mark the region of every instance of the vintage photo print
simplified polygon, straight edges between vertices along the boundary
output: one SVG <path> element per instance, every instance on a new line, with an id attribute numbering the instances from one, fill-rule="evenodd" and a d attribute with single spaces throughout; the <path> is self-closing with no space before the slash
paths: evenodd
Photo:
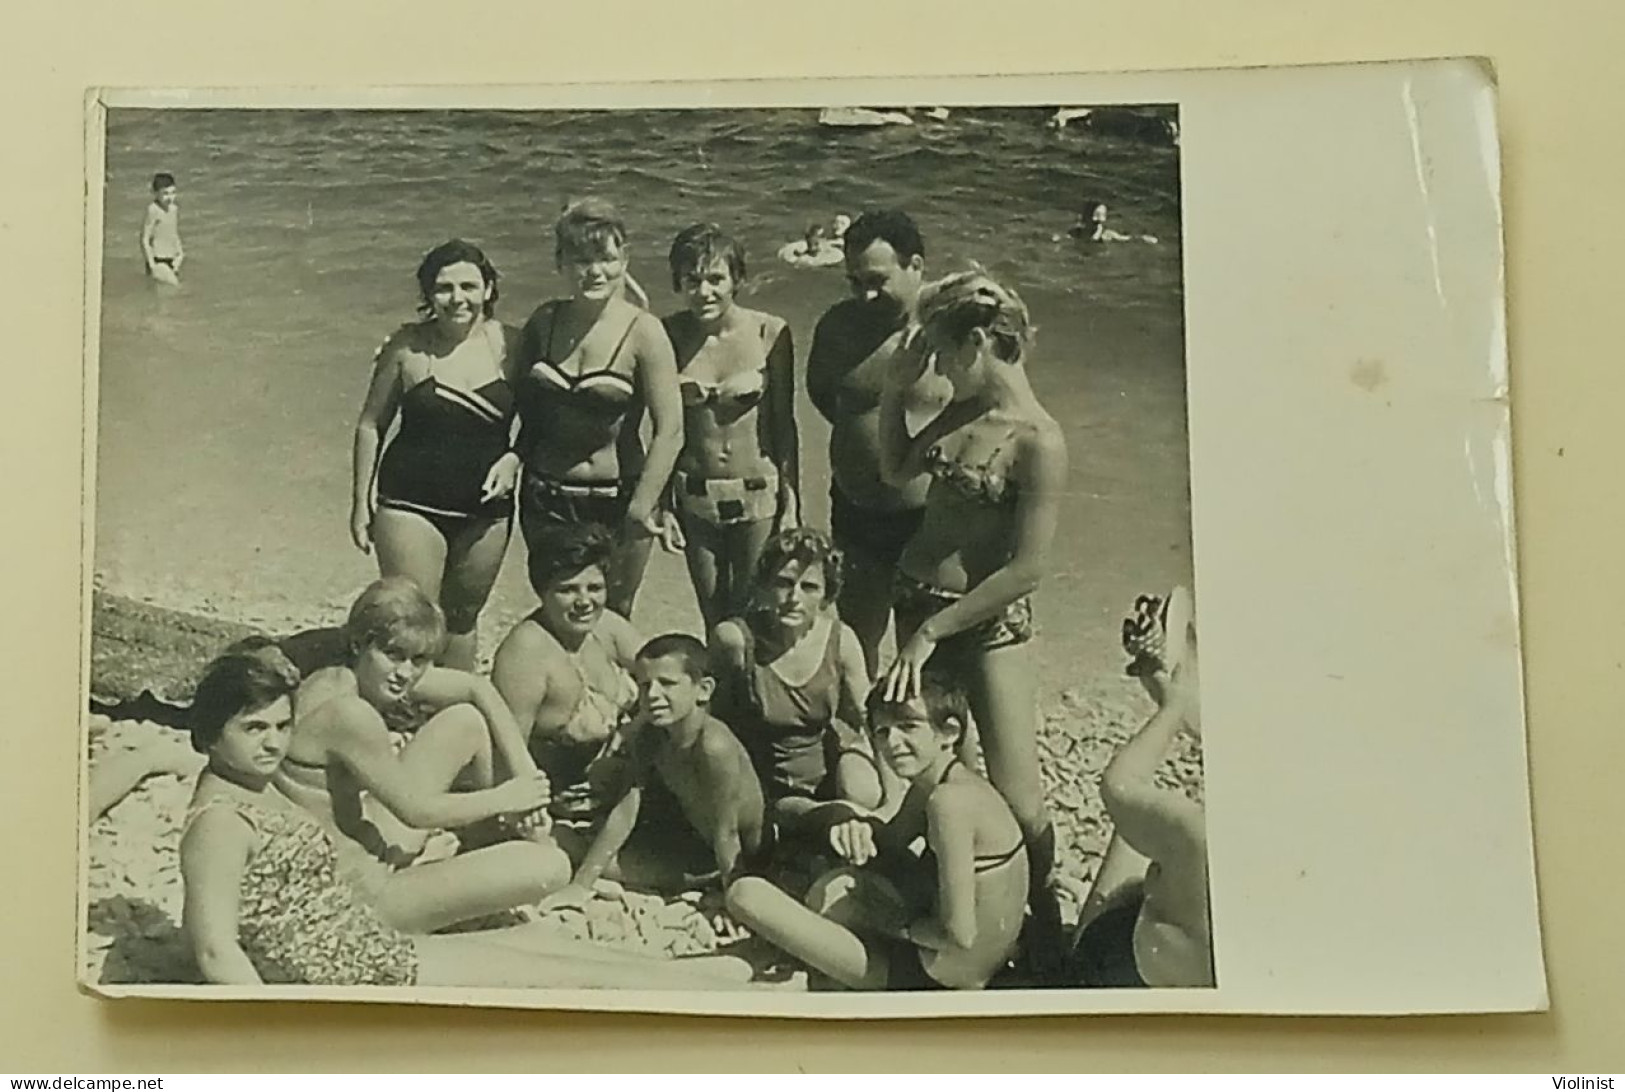
<path id="1" fill-rule="evenodd" d="M 630 94 L 563 89 L 502 98 L 107 94 L 92 102 L 93 281 L 89 613 L 81 980 L 98 993 L 493 1001 L 501 1004 L 835 1015 L 1224 1007 L 1226 934 L 1208 893 L 1225 866 L 1210 848 L 1197 619 L 1212 573 L 1195 565 L 1188 323 L 1188 109 L 1180 94 L 1034 94 L 994 81 L 948 96 L 859 99 L 810 85 L 725 105 L 691 87 Z"/>

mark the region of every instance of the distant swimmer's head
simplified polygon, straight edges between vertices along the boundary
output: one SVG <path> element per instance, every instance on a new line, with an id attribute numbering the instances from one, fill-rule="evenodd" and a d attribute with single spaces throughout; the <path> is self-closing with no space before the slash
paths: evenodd
<path id="1" fill-rule="evenodd" d="M 807 228 L 803 238 L 809 254 L 815 254 L 822 250 L 827 238 L 827 231 L 824 225 L 817 223 L 810 223 Z"/>
<path id="2" fill-rule="evenodd" d="M 831 228 L 831 233 L 834 238 L 838 240 L 843 239 L 852 223 L 852 219 L 844 214 L 837 214 L 833 220 Z"/>
<path id="3" fill-rule="evenodd" d="M 614 205 L 604 199 L 589 197 L 570 202 L 555 223 L 555 259 L 559 270 L 569 283 L 573 294 L 583 299 L 604 300 L 619 292 L 627 271 L 626 227 Z"/>
<path id="4" fill-rule="evenodd" d="M 499 273 L 478 246 L 460 239 L 454 239 L 435 247 L 422 260 L 415 274 L 420 292 L 419 312 L 427 319 L 435 319 L 454 324 L 470 324 L 477 316 L 491 317 L 499 296 Z"/>
<path id="5" fill-rule="evenodd" d="M 955 400 L 964 400 L 979 394 L 988 379 L 990 362 L 1019 363 L 1032 342 L 1034 332 L 1026 306 L 1014 291 L 1004 287 L 982 272 L 976 270 L 955 274 L 924 286 L 919 297 L 918 317 L 928 347 L 936 354 L 936 369 L 953 384 Z"/>
<path id="6" fill-rule="evenodd" d="M 903 315 L 913 308 L 923 279 L 925 244 L 918 227 L 908 214 L 899 210 L 866 210 L 845 232 L 845 262 L 848 282 L 854 297 Z"/>
<path id="7" fill-rule="evenodd" d="M 607 575 L 616 540 L 609 528 L 594 523 L 552 525 L 544 530 L 529 558 L 528 573 L 532 588 L 540 601 L 540 620 L 544 628 L 555 635 L 583 637 L 592 632 L 602 617 L 608 598 Z"/>
<path id="8" fill-rule="evenodd" d="M 686 228 L 675 237 L 668 256 L 673 289 L 683 295 L 691 312 L 701 320 L 716 320 L 728 312 L 747 274 L 744 246 L 713 223 L 699 223 Z"/>
<path id="9" fill-rule="evenodd" d="M 367 587 L 354 602 L 343 629 L 352 657 L 351 666 L 356 678 L 358 693 L 365 701 L 381 709 L 397 705 L 407 697 L 440 651 L 446 635 L 445 619 L 438 606 L 410 579 L 401 575 L 379 579 Z"/>
<path id="10" fill-rule="evenodd" d="M 232 644 L 205 668 L 186 718 L 193 750 L 223 762 L 230 770 L 266 777 L 279 765 L 286 748 L 292 719 L 291 696 L 301 682 L 299 672 L 274 641 L 266 637 L 251 637 Z"/>
<path id="11" fill-rule="evenodd" d="M 1089 201 L 1083 205 L 1079 215 L 1080 221 L 1101 224 L 1106 222 L 1108 215 L 1108 206 L 1102 201 Z"/>
<path id="12" fill-rule="evenodd" d="M 176 201 L 178 190 L 174 176 L 166 172 L 159 172 L 154 175 L 151 184 L 151 191 L 155 202 L 161 207 L 166 209 L 172 207 Z"/>

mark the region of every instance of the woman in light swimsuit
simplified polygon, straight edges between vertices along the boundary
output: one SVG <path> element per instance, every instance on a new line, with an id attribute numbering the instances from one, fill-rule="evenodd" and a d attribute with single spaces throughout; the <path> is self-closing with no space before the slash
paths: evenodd
<path id="1" fill-rule="evenodd" d="M 934 659 L 965 679 L 975 726 L 990 778 L 1010 803 L 1026 835 L 1031 865 L 1032 932 L 1027 947 L 1038 971 L 1057 974 L 1062 943 L 1058 905 L 1050 885 L 1056 839 L 1045 802 L 1038 758 L 1035 658 L 1025 646 L 1034 636 L 1030 598 L 1047 569 L 1067 472 L 1067 453 L 1061 428 L 1036 400 L 1024 367 L 1032 336 L 1027 309 L 1016 294 L 978 271 L 950 276 L 921 290 L 918 328 L 895 358 L 881 399 L 882 466 L 889 479 L 903 483 L 924 472 L 931 475 L 921 527 L 899 557 L 895 606 L 900 651 L 885 680 L 894 700 L 917 693 L 921 669 Z M 931 363 L 953 386 L 952 402 L 913 437 L 904 421 L 903 396 Z"/>
<path id="2" fill-rule="evenodd" d="M 439 609 L 406 577 L 377 580 L 358 597 L 343 628 L 350 655 L 346 663 L 316 670 L 302 681 L 293 697 L 293 734 L 273 779 L 280 792 L 321 820 L 336 838 L 347 875 L 366 890 L 375 908 L 391 926 L 409 931 L 434 929 L 534 901 L 569 880 L 569 863 L 537 819 L 549 798 L 548 786 L 525 749 L 510 712 L 489 681 L 467 672 L 430 665 L 446 633 Z M 408 865 L 423 852 L 430 831 L 443 829 L 481 845 L 448 859 Z M 408 741 L 397 749 L 391 730 Z"/>
<path id="3" fill-rule="evenodd" d="M 627 256 L 625 226 L 608 202 L 589 198 L 572 203 L 555 224 L 557 266 L 573 292 L 569 298 L 550 300 L 535 311 L 519 335 L 517 384 L 520 427 L 517 451 L 502 461 L 506 482 L 524 467 L 519 489 L 520 526 L 532 554 L 550 525 L 595 522 L 611 528 L 618 544 L 609 568 L 610 609 L 629 617 L 654 538 L 666 528 L 659 506 L 683 443 L 682 408 L 671 346 L 658 319 L 624 299 Z M 648 450 L 643 447 L 639 428 L 646 408 L 653 428 Z"/>
<path id="4" fill-rule="evenodd" d="M 764 879 L 747 876 L 733 883 L 727 895 L 730 911 L 753 931 L 846 986 L 855 989 L 981 989 L 1007 965 L 1019 939 L 1029 883 L 1027 852 L 1022 830 L 1002 796 L 955 754 L 970 720 L 964 693 L 935 671 L 927 675 L 918 698 L 892 702 L 879 687 L 868 699 L 871 729 L 888 764 L 910 784 L 897 815 L 885 823 L 873 817 L 844 820 L 829 826 L 828 845 L 849 864 L 816 881 L 804 906 Z M 910 847 L 923 838 L 926 849 L 916 858 Z"/>
<path id="5" fill-rule="evenodd" d="M 749 581 L 769 534 L 799 521 L 799 469 L 795 403 L 794 352 L 790 330 L 783 319 L 738 305 L 735 298 L 747 274 L 742 246 L 714 224 L 697 224 L 677 235 L 669 256 L 673 288 L 686 297 L 688 309 L 665 318 L 664 325 L 676 352 L 684 414 L 684 445 L 673 481 L 673 503 L 684 538 L 689 571 L 707 630 L 744 610 Z"/>
<path id="6" fill-rule="evenodd" d="M 837 801 L 840 814 L 853 815 L 852 804 L 866 810 L 881 807 L 888 799 L 889 774 L 875 760 L 863 728 L 863 701 L 870 683 L 856 634 L 840 620 L 833 606 L 839 590 L 841 556 L 822 533 L 807 527 L 776 534 L 765 546 L 757 570 L 751 611 L 717 625 L 712 642 L 719 682 L 712 708 L 743 742 L 762 784 L 771 817 L 783 835 L 794 835 L 817 824 Z"/>
<path id="7" fill-rule="evenodd" d="M 324 828 L 278 792 L 273 783 L 291 743 L 296 669 L 269 642 L 225 653 L 206 669 L 190 713 L 193 747 L 208 757 L 193 794 L 180 851 L 184 890 L 183 928 L 205 982 L 220 985 L 304 984 L 326 986 L 599 987 L 697 989 L 737 988 L 749 975 L 748 965 L 728 958 L 708 958 L 679 964 L 636 956 L 546 934 L 533 926 L 447 936 L 393 928 L 344 877 L 335 843 Z"/>
<path id="8" fill-rule="evenodd" d="M 371 381 L 355 431 L 350 529 L 353 541 L 364 553 L 376 546 L 381 576 L 409 576 L 444 610 L 449 634 L 439 663 L 471 671 L 477 662 L 476 623 L 496 578 L 511 533 L 512 477 L 498 466 L 510 450 L 515 407 L 512 368 L 513 332 L 492 317 L 498 296 L 498 273 L 477 246 L 455 239 L 431 250 L 417 270 L 423 320 L 400 328 L 378 349 Z M 380 458 L 381 441 L 398 414 L 401 427 Z"/>
<path id="9" fill-rule="evenodd" d="M 553 813 L 555 818 L 589 820 L 614 801 L 604 799 L 604 784 L 623 752 L 620 725 L 636 707 L 638 690 L 630 671 L 643 641 L 629 622 L 607 606 L 609 565 L 616 545 L 611 531 L 597 524 L 566 524 L 547 531 L 529 558 L 529 579 L 540 602 L 538 608 L 515 626 L 498 648 L 493 664 L 492 682 L 513 713 L 530 752 L 554 785 Z"/>

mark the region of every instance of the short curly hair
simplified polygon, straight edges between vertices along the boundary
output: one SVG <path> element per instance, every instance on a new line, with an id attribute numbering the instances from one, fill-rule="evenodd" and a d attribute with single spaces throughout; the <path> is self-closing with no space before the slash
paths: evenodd
<path id="1" fill-rule="evenodd" d="M 838 596 L 842 587 L 844 562 L 843 554 L 823 532 L 805 526 L 784 530 L 770 539 L 764 546 L 756 568 L 754 585 L 757 591 L 765 589 L 773 578 L 789 564 L 796 563 L 805 566 L 822 566 L 827 600 L 834 601 Z"/>
<path id="2" fill-rule="evenodd" d="M 559 580 L 574 576 L 590 567 L 597 566 L 606 573 L 616 545 L 615 534 L 605 525 L 588 522 L 548 526 L 539 534 L 528 559 L 527 570 L 532 589 L 538 596 Z"/>
<path id="3" fill-rule="evenodd" d="M 301 683 L 299 671 L 274 641 L 267 637 L 255 636 L 238 641 L 227 648 L 207 665 L 197 686 L 187 717 L 191 746 L 199 753 L 207 753 L 219 739 L 227 722 L 241 714 L 262 709 L 284 696 L 291 695 Z"/>

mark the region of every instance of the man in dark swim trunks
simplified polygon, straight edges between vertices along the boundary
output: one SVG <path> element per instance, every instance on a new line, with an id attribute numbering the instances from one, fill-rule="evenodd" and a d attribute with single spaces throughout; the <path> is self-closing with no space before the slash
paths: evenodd
<path id="1" fill-rule="evenodd" d="M 807 373 L 808 392 L 816 408 L 831 424 L 831 535 L 848 560 L 838 607 L 840 616 L 858 635 L 871 674 L 878 669 L 879 648 L 891 617 L 893 577 L 901 551 L 920 523 L 928 477 L 923 475 L 899 488 L 884 482 L 879 461 L 879 398 L 890 363 L 912 318 L 924 271 L 924 242 L 914 221 L 900 210 L 869 210 L 845 231 L 846 272 L 853 298 L 839 302 L 826 312 L 815 329 Z M 911 391 L 906 406 L 911 429 L 917 429 L 943 409 L 952 393 L 947 381 L 929 370 Z"/>

